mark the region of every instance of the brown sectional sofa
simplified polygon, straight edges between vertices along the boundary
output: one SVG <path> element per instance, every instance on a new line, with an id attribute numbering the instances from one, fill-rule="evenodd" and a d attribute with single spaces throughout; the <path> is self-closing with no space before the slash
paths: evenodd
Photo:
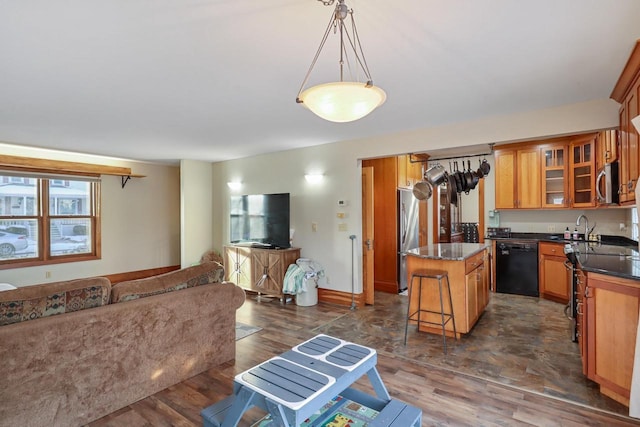
<path id="1" fill-rule="evenodd" d="M 108 414 L 235 357 L 235 312 L 244 302 L 245 292 L 234 284 L 222 281 L 224 273 L 220 264 L 210 262 L 149 278 L 118 283 L 112 286 L 107 278 L 92 278 L 25 287 L 0 293 L 0 426 L 80 426 Z"/>

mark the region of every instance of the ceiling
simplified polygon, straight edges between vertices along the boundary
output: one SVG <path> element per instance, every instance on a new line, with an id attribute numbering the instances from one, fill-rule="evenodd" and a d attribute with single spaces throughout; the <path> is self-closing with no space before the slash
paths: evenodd
<path id="1" fill-rule="evenodd" d="M 135 159 L 172 162 L 178 159 L 221 160 L 472 120 L 486 116 L 521 112 L 609 97 L 640 32 L 640 0 L 349 0 L 374 83 L 387 91 L 387 102 L 361 121 L 340 124 L 323 121 L 294 101 L 333 10 L 316 0 L 120 0 L 105 1 L 33 0 L 0 2 L 0 142 Z M 338 65 L 328 46 L 337 46 L 337 38 L 331 37 L 309 80 L 311 85 L 338 79 Z"/>

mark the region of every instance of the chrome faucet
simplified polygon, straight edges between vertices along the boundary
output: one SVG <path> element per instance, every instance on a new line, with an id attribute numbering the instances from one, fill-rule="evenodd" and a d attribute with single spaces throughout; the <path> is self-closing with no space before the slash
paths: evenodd
<path id="1" fill-rule="evenodd" d="M 577 218 L 576 225 L 577 226 L 581 225 L 580 224 L 580 221 L 583 217 L 585 221 L 585 227 L 584 240 L 587 241 L 588 239 L 589 230 L 588 223 L 588 219 L 586 215 L 582 214 Z"/>

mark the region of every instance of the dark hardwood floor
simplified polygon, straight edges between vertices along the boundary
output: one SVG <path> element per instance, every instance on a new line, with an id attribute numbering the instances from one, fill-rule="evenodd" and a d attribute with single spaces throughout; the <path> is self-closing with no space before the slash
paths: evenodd
<path id="1" fill-rule="evenodd" d="M 423 426 L 621 426 L 640 425 L 640 421 L 624 416 L 626 408 L 599 394 L 595 385 L 581 376 L 576 346 L 568 339 L 568 326 L 560 305 L 542 300 L 494 294 L 487 311 L 469 335 L 457 341 L 448 340 L 449 352 L 443 355 L 441 337 L 417 332 L 410 325 L 408 346 L 403 345 L 406 297 L 376 292 L 376 305 L 352 311 L 344 307 L 326 304 L 300 308 L 293 304 L 281 305 L 277 300 L 258 302 L 249 293 L 246 303 L 238 311 L 237 320 L 264 329 L 236 342 L 236 359 L 169 388 L 92 423 L 90 427 L 123 426 L 202 426 L 200 410 L 231 394 L 235 375 L 319 333 L 324 333 L 375 348 L 378 352 L 378 369 L 391 396 L 423 409 Z M 243 419 L 241 426 L 249 426 L 265 414 L 253 408 Z M 365 377 L 356 383 L 357 388 L 373 392 Z"/>

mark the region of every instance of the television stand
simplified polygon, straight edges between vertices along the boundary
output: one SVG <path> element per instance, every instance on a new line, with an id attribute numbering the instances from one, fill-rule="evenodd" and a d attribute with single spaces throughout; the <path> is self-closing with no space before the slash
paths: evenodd
<path id="1" fill-rule="evenodd" d="M 257 293 L 259 297 L 263 296 L 276 296 L 286 305 L 286 298 L 283 292 L 284 276 L 290 264 L 294 264 L 300 256 L 300 248 L 270 249 L 262 247 L 254 247 L 234 244 L 224 247 L 224 264 L 226 279 L 247 290 Z"/>

